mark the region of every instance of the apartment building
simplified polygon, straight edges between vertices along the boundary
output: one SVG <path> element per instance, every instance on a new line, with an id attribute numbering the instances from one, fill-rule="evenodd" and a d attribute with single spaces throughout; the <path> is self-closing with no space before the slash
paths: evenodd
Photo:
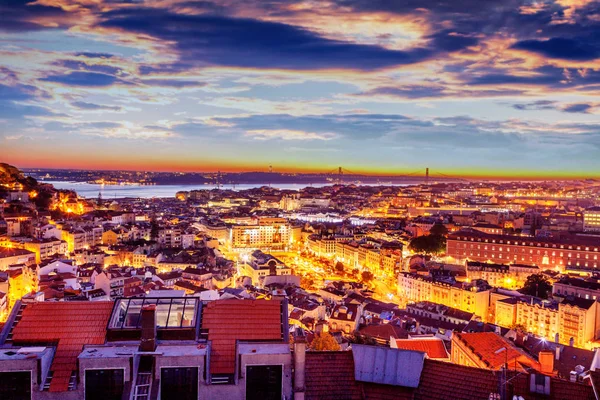
<path id="1" fill-rule="evenodd" d="M 600 283 L 595 280 L 589 279 L 584 279 L 572 277 L 562 277 L 559 281 L 554 283 L 552 290 L 553 296 L 564 297 L 571 296 L 579 298 L 596 300 L 600 299 Z"/>
<path id="2" fill-rule="evenodd" d="M 10 318 L 0 337 L 0 393 L 9 398 L 17 392 L 21 398 L 34 399 L 201 399 L 279 399 L 292 397 L 292 358 L 288 342 L 287 321 L 287 305 L 279 301 L 222 300 L 203 304 L 196 297 L 172 298 L 120 299 L 116 301 L 31 303 L 19 305 L 20 319 Z"/>
<path id="3" fill-rule="evenodd" d="M 73 251 L 100 245 L 102 242 L 102 237 L 103 231 L 102 227 L 63 227 L 61 234 L 61 239 L 67 242 L 68 252 L 75 252 Z"/>
<path id="4" fill-rule="evenodd" d="M 436 303 L 468 312 L 472 312 L 483 320 L 487 322 L 491 286 L 482 281 L 475 281 L 468 283 L 463 283 L 439 280 L 429 276 L 424 276 L 412 273 L 402 272 L 398 276 L 398 296 L 401 301 L 401 306 L 405 307 L 408 302 L 428 302 Z"/>
<path id="5" fill-rule="evenodd" d="M 584 231 L 589 232 L 600 232 L 600 207 L 592 207 L 587 209 L 583 213 L 583 227 Z"/>
<path id="6" fill-rule="evenodd" d="M 540 272 L 539 268 L 535 266 L 516 264 L 507 265 L 503 264 L 497 264 L 474 261 L 467 261 L 466 266 L 467 278 L 470 280 L 482 279 L 487 281 L 491 286 L 509 289 L 517 289 L 522 288 L 529 276 Z"/>
<path id="7" fill-rule="evenodd" d="M 291 224 L 284 218 L 258 218 L 251 220 L 252 223 L 244 224 L 237 224 L 230 227 L 230 231 L 229 246 L 234 249 L 255 248 L 261 248 L 284 249 L 292 243 L 293 237 Z"/>
<path id="8" fill-rule="evenodd" d="M 572 235 L 561 238 L 526 237 L 522 236 L 500 235 L 491 235 L 472 230 L 463 230 L 449 235 L 447 242 L 447 255 L 458 260 L 467 260 L 505 264 L 518 264 L 536 266 L 543 268 L 555 268 L 562 271 L 567 268 L 588 269 L 598 268 L 600 264 L 600 240 L 593 237 Z"/>
<path id="9" fill-rule="evenodd" d="M 510 328 L 519 325 L 526 331 L 549 340 L 556 341 L 562 344 L 583 348 L 593 348 L 592 342 L 598 338 L 595 328 L 598 320 L 599 307 L 597 301 L 580 298 L 569 297 L 559 301 L 547 301 L 527 296 L 519 297 L 509 297 L 499 300 L 495 304 L 494 322 L 498 325 Z"/>
<path id="10" fill-rule="evenodd" d="M 36 254 L 31 251 L 23 249 L 12 248 L 6 247 L 0 247 L 0 271 L 4 271 L 8 270 L 11 265 L 17 265 L 21 264 L 30 265 L 36 263 Z"/>

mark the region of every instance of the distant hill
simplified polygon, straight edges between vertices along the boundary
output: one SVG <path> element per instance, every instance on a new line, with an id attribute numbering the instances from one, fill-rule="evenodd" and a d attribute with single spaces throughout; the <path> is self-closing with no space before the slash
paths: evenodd
<path id="1" fill-rule="evenodd" d="M 37 193 L 33 201 L 39 209 L 47 209 L 50 203 L 55 190 L 53 186 L 45 184 L 40 185 L 37 180 L 31 177 L 25 176 L 23 172 L 16 167 L 6 163 L 0 163 L 0 198 L 5 196 L 11 186 L 18 183 L 22 185 L 22 190 L 26 192 L 33 192 Z"/>

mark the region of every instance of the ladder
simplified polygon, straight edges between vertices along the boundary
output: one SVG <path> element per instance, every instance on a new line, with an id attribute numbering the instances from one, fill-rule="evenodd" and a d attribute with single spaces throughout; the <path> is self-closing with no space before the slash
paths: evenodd
<path id="1" fill-rule="evenodd" d="M 152 372 L 138 372 L 136 380 L 135 388 L 134 393 L 133 400 L 149 400 L 150 398 L 152 378 Z"/>

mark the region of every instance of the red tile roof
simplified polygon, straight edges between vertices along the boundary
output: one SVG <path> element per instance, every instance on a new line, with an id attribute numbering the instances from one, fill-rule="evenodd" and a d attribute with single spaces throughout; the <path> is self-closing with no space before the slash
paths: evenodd
<path id="1" fill-rule="evenodd" d="M 416 351 L 425 352 L 429 358 L 438 359 L 448 359 L 449 355 L 445 347 L 444 342 L 440 339 L 435 338 L 433 339 L 397 339 L 395 343 L 396 343 L 396 348 L 406 350 L 412 350 Z"/>
<path id="2" fill-rule="evenodd" d="M 425 358 L 419 386 L 415 389 L 404 387 L 355 381 L 353 356 L 351 351 L 339 352 L 306 352 L 305 400 L 338 400 L 448 400 L 475 400 L 488 399 L 491 393 L 499 393 L 500 372 L 464 366 Z M 519 373 L 508 388 L 509 398 L 513 395 L 519 395 L 528 400 L 540 399 L 555 400 L 594 400 L 592 386 L 551 378 L 550 397 L 529 392 L 529 374 Z"/>
<path id="3" fill-rule="evenodd" d="M 359 400 L 363 398 L 360 385 L 354 379 L 354 365 L 352 352 L 348 351 L 336 352 L 324 351 L 326 352 L 316 352 L 308 351 L 306 353 L 305 366 L 306 370 L 305 385 L 305 400 Z"/>
<path id="4" fill-rule="evenodd" d="M 71 375 L 77 368 L 77 358 L 86 344 L 104 344 L 106 334 L 106 327 L 112 311 L 113 302 L 41 302 L 28 304 L 25 308 L 21 319 L 14 328 L 13 341 L 15 345 L 30 343 L 57 342 L 56 352 L 50 370 L 54 372 L 49 391 L 54 392 L 60 392 L 67 391 Z"/>
<path id="5" fill-rule="evenodd" d="M 533 359 L 517 349 L 511 342 L 493 332 L 461 333 L 457 332 L 453 334 L 453 340 L 459 341 L 473 352 L 478 357 L 491 369 L 499 369 L 508 361 L 509 368 L 515 364 L 515 360 L 520 363 L 533 366 L 537 366 L 537 362 Z M 506 351 L 499 352 L 497 351 L 505 347 Z"/>
<path id="6" fill-rule="evenodd" d="M 283 342 L 282 321 L 282 311 L 281 302 L 276 300 L 216 300 L 208 303 L 202 310 L 202 329 L 208 329 L 208 338 L 211 342 L 210 370 L 211 374 L 231 374 L 235 373 L 236 357 L 236 340 L 272 341 L 277 340 Z"/>

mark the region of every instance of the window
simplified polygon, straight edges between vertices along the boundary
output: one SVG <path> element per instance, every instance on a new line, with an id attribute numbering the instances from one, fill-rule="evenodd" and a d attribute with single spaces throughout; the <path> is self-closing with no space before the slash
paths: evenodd
<path id="1" fill-rule="evenodd" d="M 282 365 L 250 365 L 246 367 L 246 400 L 280 400 L 282 397 Z"/>
<path id="2" fill-rule="evenodd" d="M 156 314 L 157 326 L 160 328 L 187 328 L 195 326 L 195 314 L 197 307 L 197 298 L 145 298 L 141 299 L 117 299 L 110 322 L 109 329 L 122 329 L 124 328 L 137 329 L 141 328 L 141 310 L 144 306 L 152 304 L 156 305 Z"/>
<path id="3" fill-rule="evenodd" d="M 198 399 L 198 367 L 181 367 L 179 368 L 161 368 L 161 398 L 166 399 L 194 400 Z"/>
<path id="4" fill-rule="evenodd" d="M 0 372 L 0 399 L 5 400 L 31 400 L 31 371 L 21 371 L 19 372 Z"/>
<path id="5" fill-rule="evenodd" d="M 85 370 L 85 400 L 119 400 L 122 398 L 124 386 L 124 369 L 106 369 L 102 370 Z"/>

